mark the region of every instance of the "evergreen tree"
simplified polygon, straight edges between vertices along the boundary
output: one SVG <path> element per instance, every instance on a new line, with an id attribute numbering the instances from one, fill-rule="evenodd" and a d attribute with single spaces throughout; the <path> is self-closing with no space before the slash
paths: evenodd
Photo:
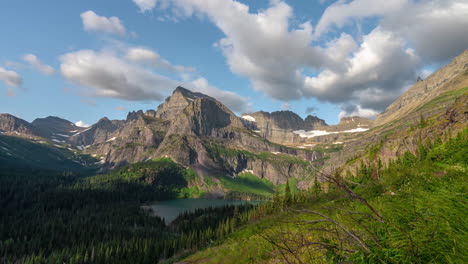
<path id="1" fill-rule="evenodd" d="M 286 183 L 285 190 L 284 201 L 284 205 L 285 207 L 289 207 L 291 205 L 292 201 L 292 196 L 290 187 L 289 182 L 289 178 Z"/>
<path id="2" fill-rule="evenodd" d="M 318 180 L 318 179 L 317 175 L 314 179 L 313 192 L 316 198 L 320 194 L 322 190 L 321 191 L 321 186 Z"/>

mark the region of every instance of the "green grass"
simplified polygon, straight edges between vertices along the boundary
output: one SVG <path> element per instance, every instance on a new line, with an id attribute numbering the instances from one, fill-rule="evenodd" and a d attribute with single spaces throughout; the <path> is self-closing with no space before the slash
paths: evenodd
<path id="1" fill-rule="evenodd" d="M 223 187 L 232 191 L 244 193 L 250 193 L 268 197 L 272 196 L 274 192 L 275 187 L 272 182 L 266 179 L 261 179 L 254 175 L 250 173 L 243 173 L 232 179 L 230 176 L 223 176 L 218 178 L 220 181 Z"/>
<path id="2" fill-rule="evenodd" d="M 425 109 L 436 109 L 445 104 L 448 102 L 453 101 L 458 97 L 468 92 L 468 87 L 466 87 L 460 89 L 446 92 L 433 99 L 429 102 L 419 107 L 416 111 L 422 110 Z"/>
<path id="3" fill-rule="evenodd" d="M 261 236 L 267 234 L 278 242 L 283 241 L 285 230 L 289 235 L 287 245 L 291 248 L 295 247 L 294 241 L 337 243 L 334 233 L 326 232 L 321 229 L 312 229 L 312 225 L 300 225 L 295 221 L 307 221 L 320 219 L 316 215 L 292 211 L 282 212 L 256 220 L 236 232 L 220 243 L 187 258 L 184 263 L 286 263 L 281 252 L 287 256 L 290 263 L 298 263 L 297 258 L 301 259 L 302 263 L 335 263 L 339 262 L 362 263 L 468 263 L 468 152 L 468 128 L 449 141 L 428 147 L 426 157 L 406 155 L 381 172 L 379 179 L 373 179 L 363 175 L 358 175 L 350 181 L 358 183 L 350 186 L 354 192 L 365 198 L 385 219 L 384 224 L 359 214 L 349 214 L 345 211 L 333 209 L 338 207 L 363 214 L 372 214 L 368 207 L 356 200 L 351 199 L 338 189 L 333 188 L 317 197 L 311 196 L 307 202 L 294 205 L 293 209 L 302 208 L 318 211 L 334 219 L 349 230 L 359 235 L 370 250 L 366 253 L 359 245 L 351 240 L 337 244 L 356 251 L 352 253 L 337 250 L 323 250 L 315 251 L 312 245 L 299 250 L 296 258 L 274 246 Z M 334 227 L 328 223 L 318 227 Z M 324 254 L 325 258 L 313 259 Z"/>

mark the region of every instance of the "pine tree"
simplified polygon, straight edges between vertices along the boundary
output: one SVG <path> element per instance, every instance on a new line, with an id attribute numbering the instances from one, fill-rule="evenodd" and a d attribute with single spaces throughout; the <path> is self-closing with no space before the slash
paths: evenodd
<path id="1" fill-rule="evenodd" d="M 321 189 L 320 183 L 319 183 L 317 175 L 314 180 L 313 191 L 315 195 L 315 197 L 319 197 L 318 196 L 322 190 Z"/>
<path id="2" fill-rule="evenodd" d="M 292 202 L 292 198 L 291 191 L 289 183 L 289 178 L 286 183 L 285 189 L 284 204 L 284 205 L 286 208 L 290 206 Z"/>

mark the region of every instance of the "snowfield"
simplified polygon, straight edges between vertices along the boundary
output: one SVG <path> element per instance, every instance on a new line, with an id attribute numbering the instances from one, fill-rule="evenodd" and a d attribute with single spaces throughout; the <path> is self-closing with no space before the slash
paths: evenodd
<path id="1" fill-rule="evenodd" d="M 310 138 L 314 137 L 327 135 L 332 134 L 346 133 L 350 133 L 363 132 L 369 130 L 368 128 L 354 128 L 356 129 L 346 130 L 344 131 L 330 132 L 323 130 L 314 130 L 310 131 L 300 130 L 293 131 L 293 133 L 298 134 L 300 137 L 305 138 Z"/>

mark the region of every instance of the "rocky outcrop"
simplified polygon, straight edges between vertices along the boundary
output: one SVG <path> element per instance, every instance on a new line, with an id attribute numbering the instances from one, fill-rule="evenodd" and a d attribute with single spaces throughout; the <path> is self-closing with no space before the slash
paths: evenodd
<path id="1" fill-rule="evenodd" d="M 25 137 L 38 137 L 42 136 L 41 131 L 25 120 L 21 119 L 9 114 L 0 114 L 0 133 Z"/>
<path id="2" fill-rule="evenodd" d="M 373 120 L 357 116 L 353 116 L 351 117 L 345 117 L 341 118 L 339 124 L 331 126 L 326 127 L 325 131 L 331 131 L 329 132 L 336 131 L 343 131 L 350 130 L 358 128 L 369 128 L 373 126 Z"/>
<path id="3" fill-rule="evenodd" d="M 394 102 L 387 107 L 385 111 L 378 115 L 375 121 L 377 125 L 382 125 L 391 121 L 401 118 L 418 107 L 428 102 L 434 98 L 447 91 L 461 89 L 459 88 L 468 87 L 468 80 L 466 77 L 468 74 L 468 49 L 444 67 L 432 74 L 425 80 L 419 81 Z"/>
<path id="4" fill-rule="evenodd" d="M 111 138 L 112 138 L 114 133 L 124 124 L 124 121 L 114 120 L 110 120 L 106 117 L 100 119 L 97 123 L 86 129 L 73 135 L 69 138 L 69 142 L 70 142 L 76 146 L 80 146 L 83 147 L 101 143 L 105 142 Z"/>

